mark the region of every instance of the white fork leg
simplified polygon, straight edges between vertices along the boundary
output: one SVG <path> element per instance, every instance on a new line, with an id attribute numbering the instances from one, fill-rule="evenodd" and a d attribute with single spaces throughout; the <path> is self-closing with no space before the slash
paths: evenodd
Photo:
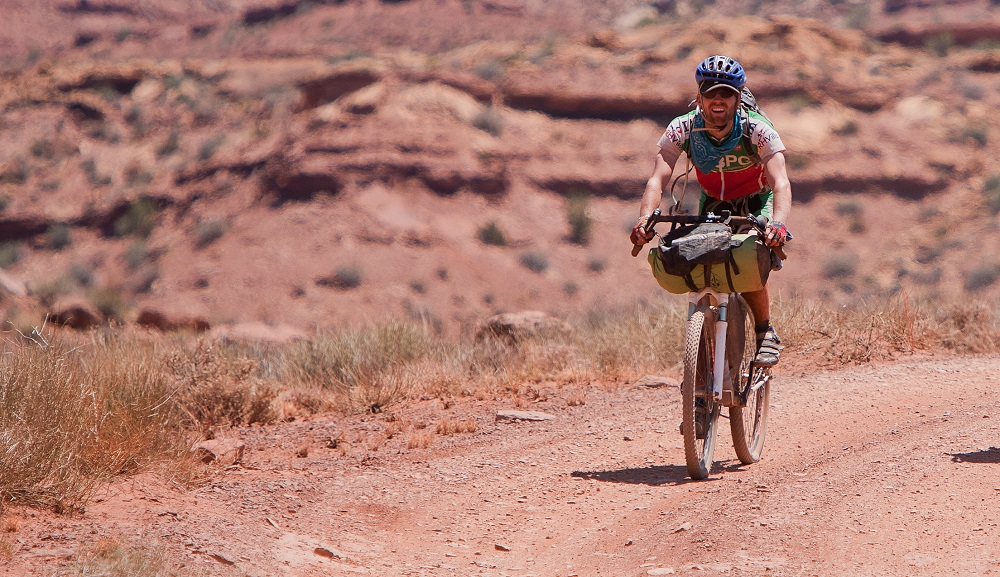
<path id="1" fill-rule="evenodd" d="M 715 399 L 721 401 L 722 397 L 724 378 L 727 371 L 725 369 L 726 352 L 727 312 L 727 304 L 724 302 L 719 305 L 719 318 L 716 323 L 715 345 L 714 352 L 713 377 L 713 395 Z"/>

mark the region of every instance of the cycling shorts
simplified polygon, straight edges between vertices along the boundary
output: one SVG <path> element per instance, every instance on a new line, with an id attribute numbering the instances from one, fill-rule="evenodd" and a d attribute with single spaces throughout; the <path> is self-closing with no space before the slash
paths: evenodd
<path id="1" fill-rule="evenodd" d="M 713 198 L 702 192 L 699 205 L 699 213 L 703 215 L 711 212 L 718 215 L 724 210 L 729 210 L 732 216 L 747 216 L 752 214 L 757 217 L 766 217 L 770 223 L 773 219 L 773 189 L 767 188 L 758 193 L 750 195 L 729 201 L 724 201 Z"/>

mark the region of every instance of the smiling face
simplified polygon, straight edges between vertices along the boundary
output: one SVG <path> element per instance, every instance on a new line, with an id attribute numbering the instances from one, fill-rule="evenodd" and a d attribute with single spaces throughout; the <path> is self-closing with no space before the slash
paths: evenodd
<path id="1" fill-rule="evenodd" d="M 707 126 L 719 129 L 726 127 L 734 118 L 739 99 L 737 92 L 726 87 L 718 87 L 700 93 L 697 99 Z"/>

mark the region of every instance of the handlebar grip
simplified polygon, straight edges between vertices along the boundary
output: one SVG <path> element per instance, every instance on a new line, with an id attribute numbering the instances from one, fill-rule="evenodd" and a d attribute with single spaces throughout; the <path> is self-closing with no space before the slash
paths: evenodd
<path id="1" fill-rule="evenodd" d="M 631 255 L 632 257 L 636 257 L 639 253 L 641 251 L 642 245 L 637 244 L 633 244 L 633 247 L 631 251 Z"/>

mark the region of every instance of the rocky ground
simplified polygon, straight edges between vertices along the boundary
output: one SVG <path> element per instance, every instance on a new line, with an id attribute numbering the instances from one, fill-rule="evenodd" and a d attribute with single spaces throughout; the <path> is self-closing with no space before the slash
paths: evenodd
<path id="1" fill-rule="evenodd" d="M 105 541 L 158 548 L 190 574 L 272 576 L 353 575 L 527 576 L 762 575 L 989 575 L 1000 571 L 996 509 L 1000 491 L 994 471 L 1000 459 L 992 400 L 1000 359 L 994 357 L 930 358 L 830 371 L 797 370 L 790 361 L 776 383 L 763 461 L 740 467 L 724 425 L 711 479 L 693 483 L 687 476 L 678 425 L 680 412 L 677 384 L 671 375 L 629 383 L 540 388 L 534 401 L 434 400 L 381 415 L 347 419 L 317 418 L 309 421 L 236 432 L 249 445 L 242 463 L 219 471 L 207 485 L 188 490 L 149 475 L 125 480 L 103 491 L 82 516 L 56 516 L 38 511 L 21 511 L 3 539 L 16 545 L 15 559 L 0 568 L 4 575 L 48 575 Z M 512 411 L 549 420 L 510 420 L 502 416 Z M 476 430 L 456 426 L 473 421 Z"/>

